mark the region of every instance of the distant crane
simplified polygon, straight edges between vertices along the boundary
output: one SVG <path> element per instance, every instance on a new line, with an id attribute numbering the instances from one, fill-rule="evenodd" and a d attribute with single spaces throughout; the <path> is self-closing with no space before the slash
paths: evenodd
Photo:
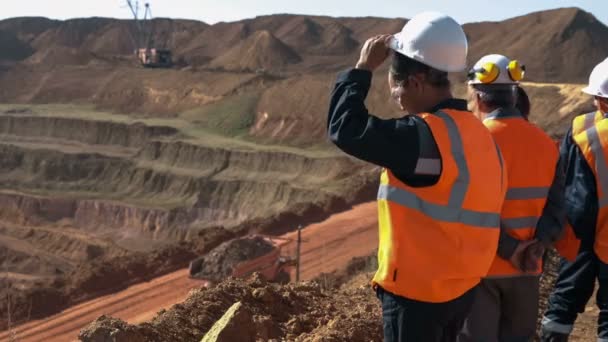
<path id="1" fill-rule="evenodd" d="M 145 67 L 164 68 L 168 68 L 172 66 L 172 54 L 170 50 L 165 48 L 160 48 L 153 46 L 153 31 L 152 14 L 150 4 L 146 2 L 144 15 L 141 20 L 139 16 L 139 0 L 126 0 L 128 6 L 133 14 L 135 26 L 135 53 L 140 63 Z"/>

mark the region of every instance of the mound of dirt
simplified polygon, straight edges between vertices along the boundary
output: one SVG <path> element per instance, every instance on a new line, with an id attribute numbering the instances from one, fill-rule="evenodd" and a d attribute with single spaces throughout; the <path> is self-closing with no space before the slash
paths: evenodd
<path id="1" fill-rule="evenodd" d="M 332 21 L 322 24 L 309 17 L 295 16 L 277 29 L 275 33 L 277 37 L 291 47 L 307 55 L 344 55 L 354 51 L 359 46 L 359 42 L 351 36 L 352 31 L 337 21 Z"/>
<path id="2" fill-rule="evenodd" d="M 184 42 L 177 52 L 194 65 L 202 64 L 200 62 L 217 57 L 246 38 L 251 32 L 249 26 L 243 22 L 231 23 L 221 22 L 207 28 L 201 32 L 196 33 L 188 42 Z M 221 39 L 216 38 L 221 36 Z"/>
<path id="3" fill-rule="evenodd" d="M 260 31 L 253 34 L 245 40 L 235 46 L 222 55 L 215 59 L 210 63 L 210 67 L 215 68 L 222 68 L 226 70 L 256 71 L 260 69 L 269 70 L 281 69 L 287 65 L 297 63 L 301 61 L 301 57 L 293 50 L 277 38 L 269 31 Z"/>
<path id="4" fill-rule="evenodd" d="M 18 17 L 16 18 L 11 18 L 0 21 L 0 30 L 11 32 L 23 42 L 29 43 L 35 39 L 39 35 L 48 30 L 56 27 L 60 25 L 62 21 L 49 19 L 42 17 Z"/>
<path id="5" fill-rule="evenodd" d="M 269 253 L 275 249 L 273 244 L 261 236 L 249 236 L 232 240 L 225 242 L 214 249 L 206 255 L 199 259 L 201 267 L 199 272 L 197 272 L 196 277 L 215 281 L 223 279 L 232 275 L 233 269 L 239 263 L 260 257 Z"/>
<path id="6" fill-rule="evenodd" d="M 80 333 L 80 340 L 86 342 L 101 341 L 113 334 L 129 334 L 140 337 L 145 341 L 200 341 L 205 335 L 233 304 L 240 302 L 241 312 L 239 319 L 252 322 L 250 326 L 241 327 L 255 332 L 254 340 L 271 341 L 287 340 L 292 341 L 378 341 L 382 339 L 381 314 L 378 302 L 368 286 L 343 289 L 339 291 L 324 291 L 317 283 L 292 284 L 281 286 L 266 283 L 260 278 L 255 276 L 247 281 L 226 280 L 214 288 L 195 290 L 184 303 L 176 305 L 169 310 L 162 312 L 150 322 L 134 326 L 105 317 L 100 318 Z M 91 339 L 94 335 L 99 339 Z"/>
<path id="7" fill-rule="evenodd" d="M 321 36 L 323 32 L 323 27 L 312 19 L 307 17 L 302 17 L 298 16 L 281 26 L 276 32 L 276 36 L 288 45 L 294 48 L 305 49 L 313 47 L 321 43 Z"/>
<path id="8" fill-rule="evenodd" d="M 500 22 L 491 22 L 467 24 L 464 28 L 469 38 L 470 46 L 469 62 L 472 63 L 485 54 L 500 52 L 508 56 L 521 60 L 527 67 L 527 73 L 526 78 L 531 81 L 586 83 L 589 74 L 593 67 L 608 56 L 608 45 L 604 42 L 608 34 L 608 28 L 591 14 L 577 8 L 565 8 L 533 13 Z"/>
<path id="9" fill-rule="evenodd" d="M 80 48 L 85 41 L 90 37 L 94 37 L 99 31 L 108 25 L 116 21 L 115 19 L 101 18 L 80 18 L 76 19 L 66 20 L 56 27 L 47 30 L 38 36 L 31 44 L 38 50 L 48 49 L 54 46 L 59 45 L 74 48 Z"/>
<path id="10" fill-rule="evenodd" d="M 26 43 L 22 42 L 17 36 L 10 32 L 0 30 L 0 61 L 17 61 L 25 59 L 33 53 L 33 49 Z"/>

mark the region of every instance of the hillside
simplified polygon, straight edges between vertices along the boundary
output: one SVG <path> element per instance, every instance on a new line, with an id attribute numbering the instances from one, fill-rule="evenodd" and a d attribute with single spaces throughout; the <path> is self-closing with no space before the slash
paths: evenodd
<path id="1" fill-rule="evenodd" d="M 529 81 L 541 82 L 584 83 L 588 81 L 588 76 L 593 67 L 608 56 L 608 46 L 605 42 L 608 35 L 608 28 L 591 14 L 576 8 L 567 8 L 534 13 L 496 23 L 485 22 L 463 25 L 471 43 L 469 59 L 472 63 L 484 54 L 499 52 L 520 60 L 527 65 L 527 77 Z"/>
<path id="2" fill-rule="evenodd" d="M 209 65 L 212 68 L 217 68 L 234 71 L 245 71 L 254 72 L 258 70 L 280 70 L 284 68 L 288 65 L 297 63 L 302 60 L 297 53 L 278 39 L 270 32 L 265 30 L 255 32 L 252 35 L 212 61 Z"/>

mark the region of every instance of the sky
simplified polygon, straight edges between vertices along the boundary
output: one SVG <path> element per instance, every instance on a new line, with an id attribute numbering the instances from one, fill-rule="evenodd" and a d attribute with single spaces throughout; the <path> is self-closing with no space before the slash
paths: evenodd
<path id="1" fill-rule="evenodd" d="M 263 15 L 281 13 L 306 14 L 337 16 L 371 16 L 409 18 L 419 12 L 427 10 L 436 10 L 452 16 L 461 23 L 500 20 L 536 11 L 561 7 L 578 7 L 592 13 L 600 20 L 608 25 L 608 0 L 511 0 L 507 1 L 489 0 L 375 0 L 371 1 L 353 0 L 148 0 L 151 4 L 154 17 L 186 18 L 199 20 L 209 23 L 215 23 L 221 21 L 231 21 Z M 19 16 L 43 16 L 56 19 L 99 16 L 103 17 L 130 18 L 131 14 L 125 4 L 125 0 L 4 0 L 0 0 L 3 4 L 0 10 L 0 19 Z M 140 0 L 141 4 L 147 0 Z"/>

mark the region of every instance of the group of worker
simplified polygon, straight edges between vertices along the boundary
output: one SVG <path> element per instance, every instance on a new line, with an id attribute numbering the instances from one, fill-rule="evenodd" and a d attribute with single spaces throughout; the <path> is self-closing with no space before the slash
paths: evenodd
<path id="1" fill-rule="evenodd" d="M 378 269 L 371 284 L 382 304 L 384 341 L 432 342 L 437 341 L 531 341 L 536 335 L 540 279 L 543 257 L 549 248 L 556 246 L 562 255 L 558 278 L 542 322 L 541 341 L 567 341 L 578 313 L 582 313 L 599 279 L 597 302 L 599 309 L 598 341 L 608 341 L 608 119 L 608 59 L 598 65 L 591 74 L 589 85 L 583 91 L 593 97 L 596 111 L 575 118 L 559 149 L 549 136 L 527 119 L 530 102 L 520 84 L 526 68 L 516 60 L 495 53 L 481 58 L 468 72 L 468 101 L 453 98 L 448 73 L 466 71 L 468 43 L 462 27 L 451 17 L 437 12 L 424 12 L 411 19 L 400 33 L 374 36 L 365 42 L 356 67 L 339 75 L 331 96 L 328 124 L 329 139 L 345 152 L 363 160 L 383 167 L 378 194 L 379 233 Z M 372 73 L 390 56 L 391 62 L 388 78 L 390 94 L 405 115 L 400 118 L 386 120 L 370 115 L 364 102 L 371 87 Z"/>

